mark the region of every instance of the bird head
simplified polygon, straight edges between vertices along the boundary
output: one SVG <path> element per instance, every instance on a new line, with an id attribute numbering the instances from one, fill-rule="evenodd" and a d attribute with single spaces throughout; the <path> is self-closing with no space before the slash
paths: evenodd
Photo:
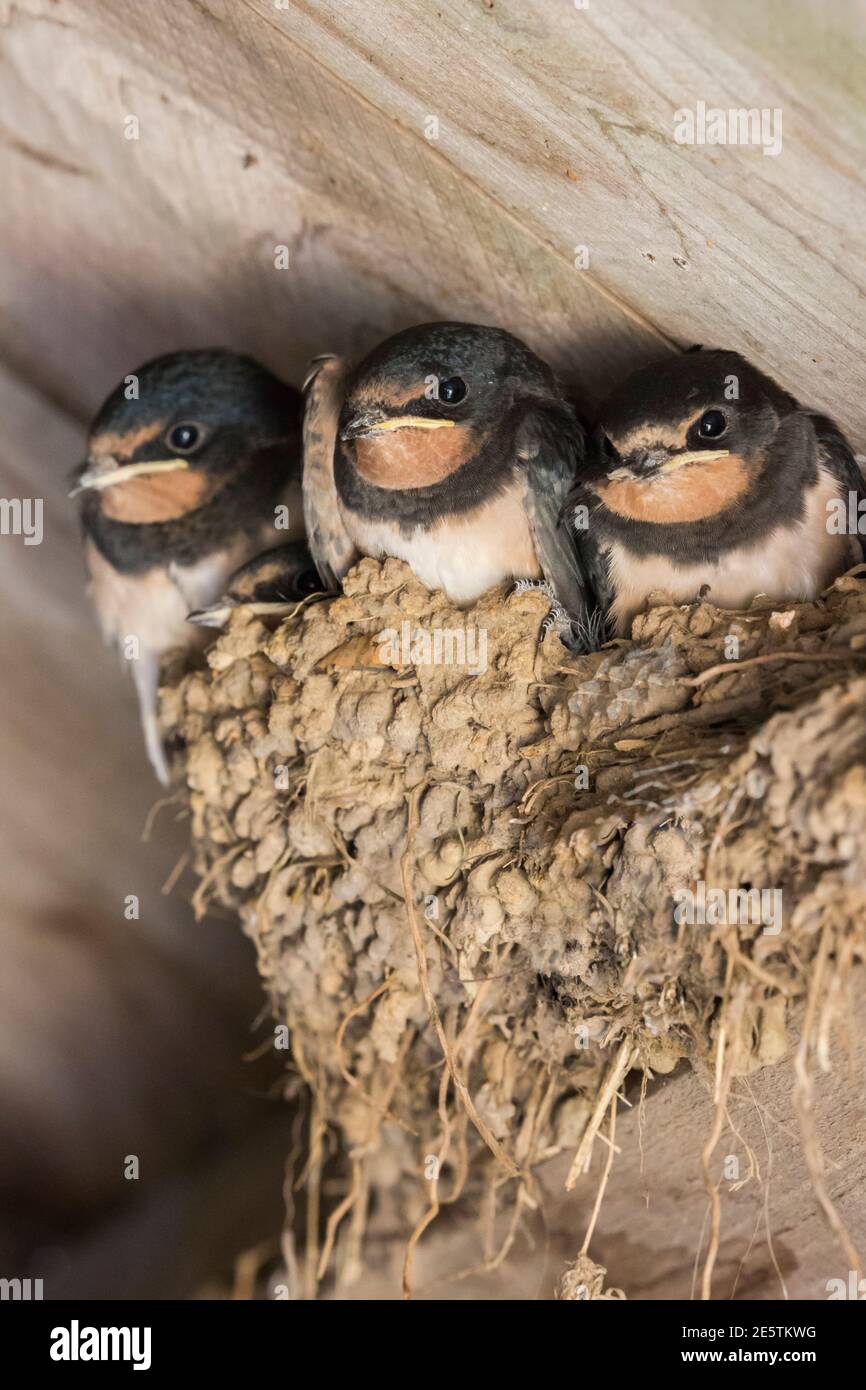
<path id="1" fill-rule="evenodd" d="M 440 482 L 459 470 L 504 421 L 519 395 L 554 396 L 556 391 L 551 371 L 517 338 L 496 328 L 458 323 L 432 323 L 408 329 L 386 340 L 361 362 L 349 380 L 339 426 L 340 443 L 361 476 L 382 489 L 418 489 Z"/>
<path id="2" fill-rule="evenodd" d="M 225 626 L 232 611 L 239 607 L 247 607 L 250 612 L 263 617 L 276 611 L 282 613 L 292 606 L 325 591 L 305 541 L 287 543 L 255 556 L 235 572 L 230 580 L 225 593 L 218 602 L 204 609 L 195 610 L 188 615 L 188 620 L 198 626 L 221 628 Z"/>
<path id="3" fill-rule="evenodd" d="M 286 443 L 299 426 L 300 395 L 251 358 L 222 350 L 181 351 L 154 359 L 127 376 L 107 398 L 94 419 L 88 436 L 87 459 L 75 470 L 73 496 L 80 494 L 114 520 L 141 522 L 174 520 L 204 505 L 228 479 L 258 464 L 274 447 Z"/>
<path id="4" fill-rule="evenodd" d="M 724 350 L 681 354 L 643 368 L 626 378 L 602 408 L 597 436 L 599 462 L 593 487 L 608 508 L 636 520 L 664 522 L 694 521 L 726 509 L 750 488 L 764 468 L 780 421 L 798 408 L 795 400 L 738 354 Z"/>

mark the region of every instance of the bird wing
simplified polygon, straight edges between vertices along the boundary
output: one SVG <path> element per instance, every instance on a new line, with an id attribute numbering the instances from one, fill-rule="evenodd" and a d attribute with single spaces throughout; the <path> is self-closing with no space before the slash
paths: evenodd
<path id="1" fill-rule="evenodd" d="M 603 557 L 597 554 L 586 533 L 576 532 L 563 515 L 563 509 L 585 462 L 587 436 L 569 406 L 534 407 L 525 413 L 518 428 L 517 455 L 526 470 L 527 483 L 525 504 L 539 563 L 546 579 L 571 619 L 574 650 L 595 650 L 607 635 L 605 610 L 592 580 L 592 571 L 603 569 Z"/>
<path id="2" fill-rule="evenodd" d="M 844 434 L 831 418 L 818 414 L 811 414 L 810 418 L 818 441 L 819 457 L 825 466 L 839 481 L 845 493 L 853 492 L 857 495 L 857 517 L 866 516 L 866 484 L 852 447 Z M 853 544 L 859 551 L 861 560 L 866 560 L 866 536 L 859 534 L 852 537 Z"/>
<path id="3" fill-rule="evenodd" d="M 343 523 L 339 508 L 334 477 L 334 456 L 347 367 L 339 357 L 327 356 L 314 359 L 304 385 L 306 400 L 303 429 L 303 505 L 308 544 L 323 583 L 330 589 L 339 590 L 340 581 L 359 555 Z"/>
<path id="4" fill-rule="evenodd" d="M 178 589 L 168 574 L 125 575 L 116 570 L 102 554 L 90 537 L 85 538 L 85 558 L 90 577 L 88 589 L 96 610 L 104 641 L 122 653 L 132 673 L 138 698 L 141 722 L 147 753 L 156 775 L 164 786 L 170 783 L 170 771 L 158 721 L 159 684 L 165 631 L 181 633 L 185 606 Z M 124 649 L 133 638 L 137 644 L 130 652 Z"/>
<path id="5" fill-rule="evenodd" d="M 139 702 L 141 723 L 147 754 L 156 777 L 163 786 L 168 786 L 171 780 L 169 764 L 158 721 L 159 691 L 161 664 L 160 653 L 141 646 L 137 660 L 130 661 Z"/>

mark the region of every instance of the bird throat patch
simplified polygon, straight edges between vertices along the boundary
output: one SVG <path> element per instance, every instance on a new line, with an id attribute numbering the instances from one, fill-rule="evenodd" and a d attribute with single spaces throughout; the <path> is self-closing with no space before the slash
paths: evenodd
<path id="1" fill-rule="evenodd" d="M 478 447 L 477 432 L 464 425 L 458 425 L 452 428 L 428 430 L 409 427 L 391 432 L 361 437 L 354 442 L 354 464 L 357 471 L 366 481 L 380 488 L 399 490 L 424 488 L 440 482 L 454 473 L 465 464 Z"/>
<path id="2" fill-rule="evenodd" d="M 129 524 L 149 524 L 179 519 L 202 505 L 210 496 L 212 484 L 206 473 L 193 470 L 179 470 L 175 472 L 135 476 L 104 489 L 100 495 L 103 514 L 113 520 Z"/>
<path id="3" fill-rule="evenodd" d="M 708 518 L 723 512 L 748 490 L 751 480 L 750 470 L 741 456 L 732 454 L 727 457 L 705 465 L 693 464 L 652 479 L 620 479 L 596 484 L 596 491 L 609 510 L 627 519 L 655 523 L 688 523 Z"/>

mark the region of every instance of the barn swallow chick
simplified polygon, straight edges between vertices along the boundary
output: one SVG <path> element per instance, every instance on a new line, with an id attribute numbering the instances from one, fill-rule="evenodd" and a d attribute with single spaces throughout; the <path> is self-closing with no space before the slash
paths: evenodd
<path id="1" fill-rule="evenodd" d="M 570 531 L 559 524 L 562 507 L 585 457 L 586 435 L 548 366 L 515 337 L 499 329 L 460 323 L 431 323 L 404 331 L 383 342 L 350 374 L 338 358 L 319 358 L 308 380 L 304 433 L 304 505 L 308 539 L 319 574 L 333 588 L 360 555 L 399 557 L 429 589 L 441 588 L 456 604 L 470 604 L 492 586 L 512 578 L 545 580 L 572 621 L 571 641 L 587 640 L 596 608 Z"/>
<path id="2" fill-rule="evenodd" d="M 303 536 L 300 490 L 301 395 L 250 358 L 222 350 L 176 352 L 147 362 L 108 396 L 90 428 L 87 459 L 75 472 L 91 591 L 106 640 L 117 645 L 130 660 L 138 692 L 146 749 L 158 778 L 167 784 L 170 772 L 156 721 L 161 657 L 171 649 L 200 646 L 204 635 L 186 622 L 188 613 L 218 600 L 238 566 L 274 542 Z M 129 382 L 137 382 L 137 394 L 130 400 Z"/>
<path id="3" fill-rule="evenodd" d="M 323 587 L 305 542 L 293 542 L 262 553 L 239 568 L 231 578 L 223 596 L 212 606 L 191 612 L 187 617 L 190 622 L 203 626 L 224 628 L 233 609 L 244 607 L 257 616 L 265 617 L 285 614 L 312 595 L 323 591 Z"/>
<path id="4" fill-rule="evenodd" d="M 626 636 L 651 591 L 666 591 L 675 603 L 693 602 L 701 593 L 720 608 L 743 609 L 760 593 L 780 603 L 813 599 L 836 575 L 863 558 L 859 537 L 837 533 L 830 521 L 836 499 L 851 492 L 863 497 L 863 483 L 850 445 L 833 421 L 804 408 L 788 393 L 734 351 L 691 351 L 637 371 L 625 380 L 600 411 L 600 459 L 592 476 L 577 487 L 568 502 L 582 559 L 620 634 Z"/>

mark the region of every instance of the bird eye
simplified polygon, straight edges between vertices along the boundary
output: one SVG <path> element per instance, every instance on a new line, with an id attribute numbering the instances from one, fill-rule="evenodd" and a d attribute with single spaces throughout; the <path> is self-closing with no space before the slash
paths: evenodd
<path id="1" fill-rule="evenodd" d="M 727 427 L 727 421 L 725 416 L 720 410 L 711 410 L 704 413 L 698 423 L 698 433 L 701 438 L 710 439 L 716 439 L 724 433 Z"/>
<path id="2" fill-rule="evenodd" d="M 310 569 L 301 573 L 296 582 L 296 590 L 300 595 L 305 596 L 320 591 L 322 586 L 317 571 Z"/>
<path id="3" fill-rule="evenodd" d="M 172 428 L 168 436 L 168 443 L 171 448 L 180 453 L 190 453 L 197 447 L 201 438 L 201 431 L 197 425 L 190 423 L 181 423 Z"/>
<path id="4" fill-rule="evenodd" d="M 446 403 L 454 404 L 463 400 L 467 393 L 467 387 L 465 381 L 459 377 L 453 377 L 440 382 L 438 390 L 438 398 Z"/>

